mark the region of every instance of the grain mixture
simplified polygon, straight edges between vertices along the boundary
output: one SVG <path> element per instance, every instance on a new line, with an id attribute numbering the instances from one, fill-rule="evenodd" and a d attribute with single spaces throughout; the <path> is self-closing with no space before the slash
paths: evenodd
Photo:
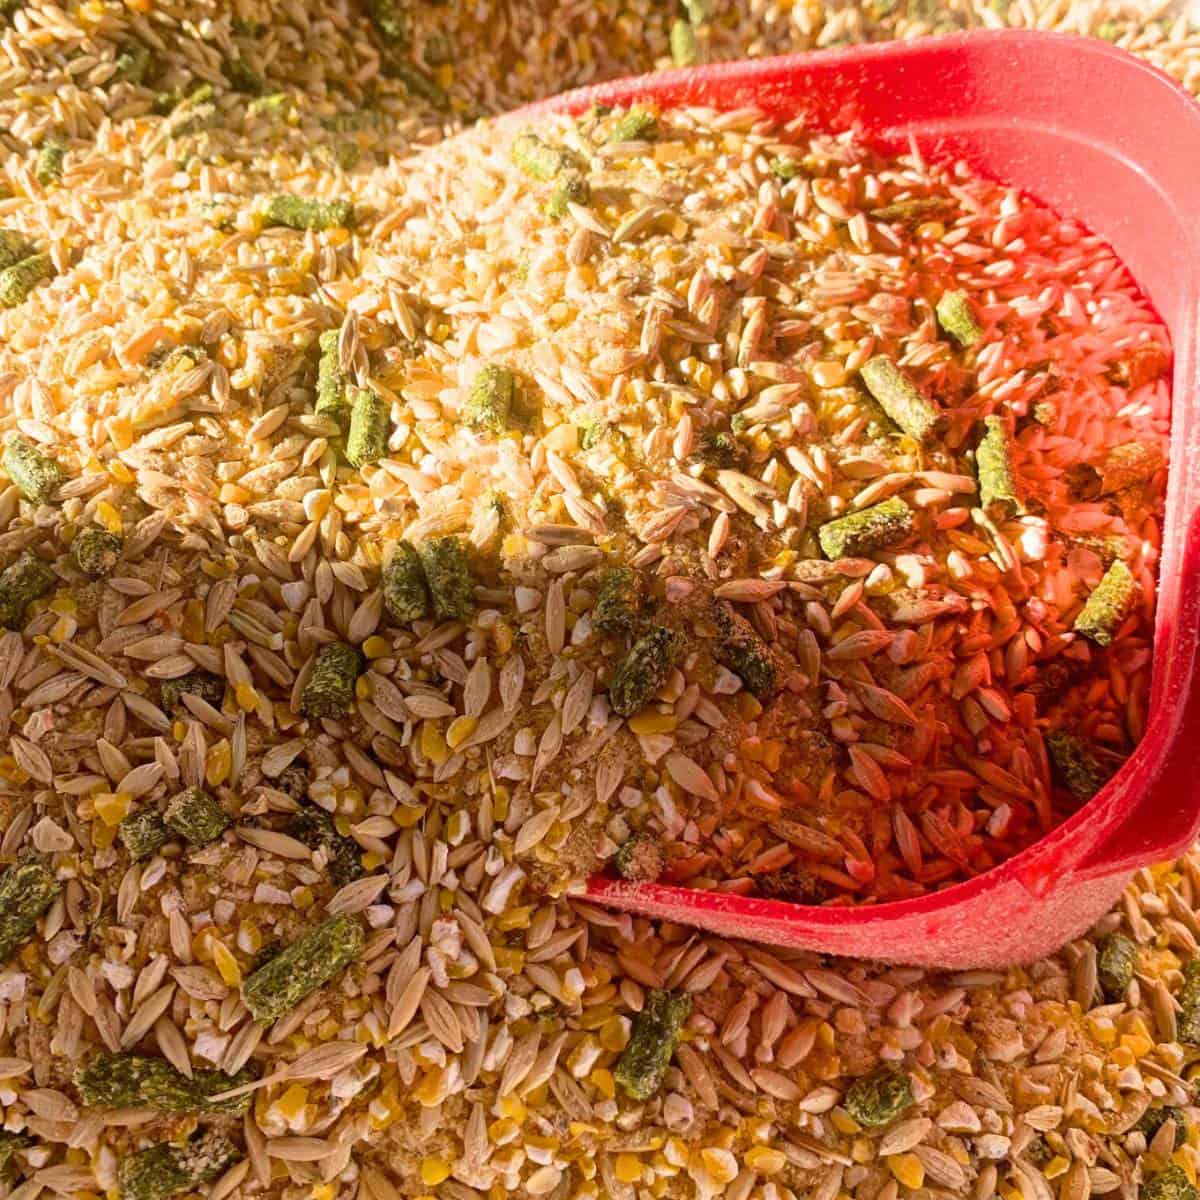
<path id="1" fill-rule="evenodd" d="M 783 954 L 598 910 L 571 897 L 592 863 L 742 890 L 782 878 L 801 902 L 853 902 L 937 886 L 1009 853 L 1094 791 L 1141 732 L 1167 400 L 1163 333 L 1103 244 L 1005 191 L 909 156 L 895 163 L 743 113 L 598 113 L 529 130 L 501 122 L 421 152 L 464 121 L 556 88 L 629 69 L 964 25 L 1057 24 L 1120 39 L 1194 81 L 1198 39 L 1180 20 L 1134 22 L 1091 6 L 953 8 L 753 4 L 399 6 L 351 8 L 4 4 L 0 318 L 3 437 L 0 842 L 0 1195 L 350 1197 L 441 1196 L 993 1197 L 1191 1196 L 1197 1158 L 1191 1067 L 1200 1038 L 1200 859 L 1141 873 L 1093 934 L 1032 968 L 942 976 Z M 794 740 L 821 775 L 797 776 L 782 752 Z"/>

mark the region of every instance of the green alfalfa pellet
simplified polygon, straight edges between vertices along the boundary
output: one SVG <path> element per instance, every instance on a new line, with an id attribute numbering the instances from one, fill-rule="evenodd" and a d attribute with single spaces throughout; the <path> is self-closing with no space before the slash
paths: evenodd
<path id="1" fill-rule="evenodd" d="M 217 1070 L 194 1069 L 189 1079 L 164 1059 L 130 1054 L 102 1054 L 77 1073 L 75 1083 L 84 1107 L 101 1109 L 147 1107 L 163 1113 L 213 1113 L 242 1114 L 248 1110 L 253 1096 L 249 1093 L 215 1102 L 211 1097 L 252 1082 L 258 1076 L 254 1068 L 244 1068 L 233 1076 Z"/>
<path id="2" fill-rule="evenodd" d="M 465 543 L 457 537 L 448 536 L 428 539 L 420 544 L 418 550 L 435 617 L 438 621 L 467 619 L 475 610 L 475 585 Z"/>
<path id="3" fill-rule="evenodd" d="M 94 526 L 80 531 L 71 542 L 70 552 L 72 562 L 83 574 L 92 579 L 106 578 L 110 575 L 120 560 L 123 548 L 123 540 L 120 536 Z"/>
<path id="4" fill-rule="evenodd" d="M 331 817 L 324 810 L 313 804 L 307 804 L 288 823 L 287 832 L 308 847 L 323 852 L 332 882 L 339 888 L 363 876 L 362 849 L 354 840 L 339 833 Z"/>
<path id="5" fill-rule="evenodd" d="M 47 503 L 54 499 L 60 486 L 66 481 L 66 473 L 56 460 L 40 451 L 29 441 L 17 434 L 7 437 L 0 465 L 25 499 L 38 504 Z"/>
<path id="6" fill-rule="evenodd" d="M 679 634 L 657 625 L 640 637 L 614 668 L 608 690 L 610 705 L 617 714 L 624 717 L 633 716 L 649 704 L 673 668 L 682 640 Z"/>
<path id="7" fill-rule="evenodd" d="M 1138 581 L 1124 561 L 1118 559 L 1111 564 L 1099 583 L 1089 596 L 1073 625 L 1075 632 L 1087 637 L 1101 647 L 1108 647 L 1115 638 L 1124 622 L 1136 607 L 1141 591 Z"/>
<path id="8" fill-rule="evenodd" d="M 860 376 L 870 392 L 893 422 L 905 433 L 921 444 L 929 442 L 941 427 L 941 413 L 937 406 L 926 398 L 891 359 L 883 354 L 869 360 L 860 369 Z"/>
<path id="9" fill-rule="evenodd" d="M 487 363 L 477 372 L 463 410 L 463 417 L 466 423 L 474 429 L 493 434 L 503 433 L 509 426 L 516 387 L 515 376 L 511 370 L 501 364 Z"/>
<path id="10" fill-rule="evenodd" d="M 0 271 L 0 307 L 9 308 L 16 307 L 25 301 L 38 283 L 53 278 L 55 271 L 50 255 L 38 252 Z"/>
<path id="11" fill-rule="evenodd" d="M 718 662 L 739 677 L 749 692 L 762 701 L 779 688 L 779 668 L 774 656 L 766 642 L 756 634 L 750 623 L 727 604 L 719 602 L 715 607 L 714 616 L 717 632 L 713 656 Z"/>
<path id="12" fill-rule="evenodd" d="M 430 612 L 430 600 L 424 572 L 418 552 L 409 542 L 402 540 L 397 543 L 384 563 L 381 578 L 383 598 L 386 610 L 393 620 L 406 623 L 426 618 Z"/>
<path id="13" fill-rule="evenodd" d="M 1022 509 L 1013 463 L 1013 443 L 1007 424 L 1001 416 L 990 415 L 984 418 L 984 432 L 976 448 L 976 464 L 981 504 L 986 513 L 994 520 L 1006 520 L 1016 516 Z"/>
<path id="14" fill-rule="evenodd" d="M 58 578 L 50 566 L 29 551 L 24 551 L 0 573 L 0 627 L 16 630 L 24 626 L 29 605 L 52 590 L 58 582 Z"/>
<path id="15" fill-rule="evenodd" d="M 38 182 L 44 187 L 61 180 L 63 174 L 66 148 L 65 144 L 58 137 L 50 137 L 44 141 L 35 159 L 34 174 Z"/>
<path id="16" fill-rule="evenodd" d="M 244 981 L 242 991 L 243 999 L 253 1018 L 260 1023 L 269 1023 L 288 1013 L 312 992 L 326 983 L 360 956 L 365 944 L 365 934 L 359 921 L 353 916 L 339 915 L 306 932 Z"/>
<path id="17" fill-rule="evenodd" d="M 677 67 L 688 67 L 696 65 L 699 60 L 699 45 L 692 25 L 687 19 L 679 18 L 672 23 L 669 36 L 669 41 L 673 65 Z"/>
<path id="18" fill-rule="evenodd" d="M 0 228 L 0 270 L 7 268 L 30 256 L 35 252 L 33 246 L 23 234 L 16 230 L 5 228 Z"/>
<path id="19" fill-rule="evenodd" d="M 913 1104 L 914 1097 L 910 1080 L 907 1074 L 899 1068 L 888 1065 L 879 1068 L 868 1075 L 855 1080 L 848 1089 L 843 1104 L 847 1112 L 863 1128 L 877 1128 L 891 1123 Z"/>
<path id="20" fill-rule="evenodd" d="M 1045 739 L 1047 751 L 1057 779 L 1078 800 L 1089 800 L 1107 783 L 1123 762 L 1121 756 L 1081 736 L 1062 730 L 1047 733 Z"/>
<path id="21" fill-rule="evenodd" d="M 518 134 L 510 147 L 510 156 L 513 163 L 526 174 L 536 179 L 545 180 L 553 179 L 561 172 L 571 169 L 579 169 L 581 162 L 579 156 L 564 147 L 550 144 L 531 131 L 526 130 Z"/>
<path id="22" fill-rule="evenodd" d="M 346 394 L 349 380 L 341 369 L 339 348 L 340 330 L 331 329 L 323 332 L 318 339 L 319 353 L 316 393 L 314 413 L 331 418 L 344 430 L 349 420 L 350 408 Z"/>
<path id="23" fill-rule="evenodd" d="M 634 1019 L 631 1035 L 613 1072 L 614 1079 L 631 1099 L 647 1100 L 657 1092 L 677 1048 L 684 1025 L 691 1012 L 692 1000 L 690 995 L 655 989 L 647 993 L 643 1007 Z"/>
<path id="24" fill-rule="evenodd" d="M 262 210 L 264 224 L 282 226 L 296 230 L 309 230 L 320 231 L 335 228 L 347 228 L 353 224 L 354 213 L 353 204 L 348 201 L 321 202 L 290 195 L 276 195 L 268 200 Z"/>
<path id="25" fill-rule="evenodd" d="M 174 839 L 174 835 L 157 809 L 146 806 L 125 817 L 118 826 L 118 834 L 132 860 L 139 861 L 152 857 L 164 846 Z"/>
<path id="26" fill-rule="evenodd" d="M 832 561 L 848 557 L 862 556 L 903 542 L 912 534 L 915 514 L 905 501 L 898 497 L 893 497 L 877 504 L 822 524 L 818 530 L 818 540 L 825 557 Z"/>
<path id="27" fill-rule="evenodd" d="M 587 205 L 591 198 L 591 188 L 586 178 L 580 171 L 570 170 L 561 174 L 546 205 L 545 211 L 548 218 L 553 221 L 561 220 L 568 213 L 570 204 Z"/>
<path id="28" fill-rule="evenodd" d="M 609 133 L 607 140 L 610 143 L 653 140 L 658 135 L 658 121 L 653 113 L 639 107 L 634 107 L 629 110 L 615 122 Z"/>
<path id="29" fill-rule="evenodd" d="M 371 389 L 348 386 L 347 391 L 350 407 L 349 426 L 345 444 L 346 460 L 357 469 L 386 457 L 390 426 L 390 404 Z"/>
<path id="30" fill-rule="evenodd" d="M 1177 1035 L 1180 1042 L 1190 1045 L 1200 1045 L 1200 959 L 1194 959 L 1183 966 L 1183 980 L 1177 997 L 1180 1010 L 1177 1019 Z"/>
<path id="31" fill-rule="evenodd" d="M 4 964 L 33 933 L 38 919 L 50 906 L 59 894 L 61 888 L 47 860 L 31 851 L 21 853 L 16 862 L 0 873 L 0 965 Z"/>
<path id="32" fill-rule="evenodd" d="M 935 311 L 938 322 L 943 331 L 953 338 L 963 349 L 968 349 L 976 345 L 983 336 L 983 329 L 976 317 L 967 294 L 962 291 L 952 291 L 942 295 L 936 304 Z"/>
<path id="33" fill-rule="evenodd" d="M 648 832 L 640 831 L 631 834 L 621 843 L 613 857 L 613 867 L 620 877 L 631 882 L 650 882 L 660 877 L 665 863 L 665 855 L 660 841 Z"/>
<path id="34" fill-rule="evenodd" d="M 604 575 L 591 610 L 591 621 L 593 628 L 604 634 L 615 636 L 633 636 L 644 622 L 647 594 L 644 576 L 635 567 L 619 566 L 611 569 Z"/>
<path id="35" fill-rule="evenodd" d="M 317 652 L 300 698 L 300 714 L 312 719 L 341 718 L 348 714 L 354 701 L 355 685 L 362 668 L 362 655 L 356 648 L 343 641 L 323 645 Z"/>
<path id="36" fill-rule="evenodd" d="M 185 715 L 188 711 L 182 700 L 184 694 L 195 696 L 220 712 L 226 688 L 224 677 L 209 672 L 195 671 L 185 676 L 162 681 L 160 685 L 160 707 L 169 715 Z"/>
<path id="37" fill-rule="evenodd" d="M 1105 1001 L 1111 1003 L 1124 999 L 1132 980 L 1137 961 L 1137 947 L 1131 938 L 1121 932 L 1114 932 L 1105 936 L 1099 943 L 1097 949 L 1097 981 Z"/>
<path id="38" fill-rule="evenodd" d="M 123 1158 L 117 1166 L 117 1190 L 122 1200 L 164 1200 L 181 1193 L 194 1190 L 215 1180 L 234 1162 L 241 1157 L 241 1153 L 225 1135 L 215 1129 L 201 1131 L 184 1144 L 159 1143 Z"/>
<path id="39" fill-rule="evenodd" d="M 172 830 L 193 845 L 202 846 L 220 836 L 230 823 L 230 818 L 212 796 L 199 787 L 193 786 L 178 793 L 169 800 L 163 812 L 164 823 Z"/>
<path id="40" fill-rule="evenodd" d="M 1200 1191 L 1192 1183 L 1182 1167 L 1174 1163 L 1152 1176 L 1148 1181 L 1142 1184 L 1139 1194 L 1139 1200 L 1200 1200 Z"/>

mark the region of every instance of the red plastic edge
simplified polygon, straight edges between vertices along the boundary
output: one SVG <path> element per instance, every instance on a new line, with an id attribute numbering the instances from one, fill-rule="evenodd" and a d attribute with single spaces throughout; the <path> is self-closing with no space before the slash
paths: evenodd
<path id="1" fill-rule="evenodd" d="M 1082 220 L 1110 241 L 1165 318 L 1174 343 L 1172 462 L 1161 560 L 1150 724 L 1134 756 L 1106 789 L 1043 840 L 980 878 L 913 900 L 857 909 L 813 909 L 726 894 L 594 878 L 587 893 L 592 901 L 738 936 L 854 956 L 955 966 L 1033 959 L 1080 932 L 1112 902 L 1131 869 L 1175 855 L 1193 840 L 1200 825 L 1200 776 L 1191 760 L 1200 741 L 1200 352 L 1200 107 L 1174 82 L 1144 62 L 1099 41 L 1056 34 L 1002 30 L 659 73 L 580 89 L 520 111 L 517 120 L 545 111 L 579 112 L 594 104 L 705 105 L 725 109 L 752 105 L 788 121 L 802 114 L 812 129 L 850 130 L 886 150 L 916 143 L 929 158 L 962 158 L 981 173 L 1003 180 Z"/>

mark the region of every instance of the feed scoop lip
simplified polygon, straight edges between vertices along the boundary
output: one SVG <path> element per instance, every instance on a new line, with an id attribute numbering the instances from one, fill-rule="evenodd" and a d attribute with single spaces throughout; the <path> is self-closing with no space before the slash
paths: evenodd
<path id="1" fill-rule="evenodd" d="M 590 901 L 749 939 L 858 957 L 958 968 L 1032 960 L 1082 932 L 1114 901 L 1134 868 L 1175 856 L 1193 840 L 1200 825 L 1200 772 L 1192 763 L 1200 738 L 1200 192 L 1200 107 L 1173 81 L 1146 63 L 1099 40 L 1041 32 L 1003 31 L 964 34 L 664 72 L 582 88 L 521 110 L 516 118 L 643 101 L 665 108 L 692 104 L 724 109 L 752 106 L 789 121 L 803 115 L 814 130 L 854 130 L 871 145 L 894 153 L 915 144 L 928 159 L 962 158 L 979 173 L 1019 187 L 1058 211 L 1080 219 L 1111 243 L 1168 325 L 1174 350 L 1171 462 L 1160 569 L 1150 720 L 1144 738 L 1124 768 L 1100 793 L 1038 843 L 976 879 L 915 899 L 856 909 L 807 908 L 775 901 L 595 877 L 587 890 Z"/>

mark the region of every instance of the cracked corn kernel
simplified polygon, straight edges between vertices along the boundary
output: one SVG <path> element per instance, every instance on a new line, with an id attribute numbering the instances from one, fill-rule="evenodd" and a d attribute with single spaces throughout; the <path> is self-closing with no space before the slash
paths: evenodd
<path id="1" fill-rule="evenodd" d="M 385 638 L 376 635 L 369 638 L 363 643 L 362 650 L 367 659 L 376 659 L 386 656 L 391 649 L 390 644 Z"/>
<path id="2" fill-rule="evenodd" d="M 214 938 L 212 944 L 213 963 L 225 984 L 231 987 L 240 985 L 242 978 L 241 969 L 234 955 L 220 939 Z"/>
<path id="3" fill-rule="evenodd" d="M 479 723 L 477 717 L 463 716 L 452 721 L 446 732 L 446 741 L 451 750 L 457 750 L 474 732 Z"/>
<path id="4" fill-rule="evenodd" d="M 763 1146 L 755 1146 L 748 1151 L 744 1158 L 745 1165 L 751 1169 L 761 1174 L 773 1174 L 783 1169 L 787 1161 L 786 1156 L 780 1151 Z"/>
<path id="5" fill-rule="evenodd" d="M 436 1186 L 448 1179 L 452 1168 L 445 1160 L 437 1158 L 426 1158 L 421 1161 L 420 1172 L 422 1182 L 428 1186 Z"/>
<path id="6" fill-rule="evenodd" d="M 92 801 L 94 812 L 105 824 L 111 827 L 117 826 L 128 814 L 132 799 L 131 795 L 127 793 L 103 793 L 94 797 Z"/>
<path id="7" fill-rule="evenodd" d="M 900 1183 L 912 1190 L 921 1187 L 924 1181 L 924 1168 L 920 1160 L 914 1153 L 890 1155 L 887 1159 L 887 1164 L 892 1173 Z"/>
<path id="8" fill-rule="evenodd" d="M 616 1178 L 623 1183 L 636 1183 L 641 1181 L 643 1172 L 642 1162 L 635 1155 L 623 1153 L 616 1156 L 613 1166 Z"/>

